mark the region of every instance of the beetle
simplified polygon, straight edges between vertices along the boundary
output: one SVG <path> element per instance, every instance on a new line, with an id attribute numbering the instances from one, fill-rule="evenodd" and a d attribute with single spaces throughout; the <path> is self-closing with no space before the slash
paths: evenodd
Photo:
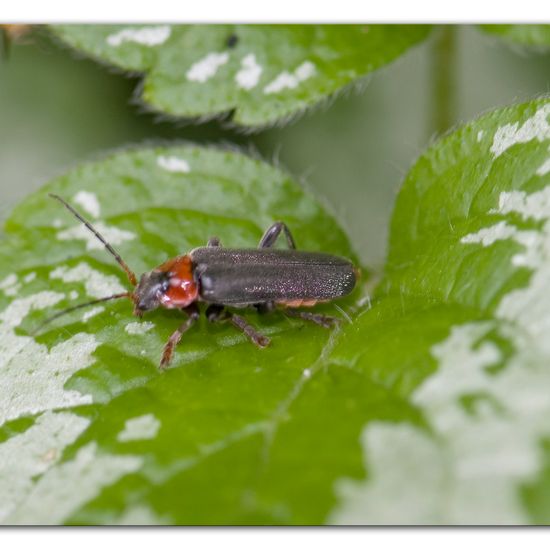
<path id="1" fill-rule="evenodd" d="M 134 290 L 97 299 L 70 307 L 55 314 L 44 321 L 39 328 L 59 317 L 75 310 L 105 301 L 128 297 L 134 304 L 133 315 L 140 316 L 159 307 L 182 310 L 188 317 L 172 334 L 165 345 L 159 367 L 163 369 L 170 364 L 175 348 L 184 334 L 200 317 L 198 302 L 208 303 L 205 314 L 209 322 L 228 321 L 243 332 L 257 347 L 264 348 L 270 343 L 270 339 L 259 332 L 240 315 L 228 309 L 252 307 L 261 313 L 272 311 L 278 307 L 288 316 L 301 318 L 329 328 L 338 322 L 338 318 L 296 309 L 302 307 L 311 307 L 317 303 L 330 301 L 348 294 L 355 288 L 359 272 L 348 259 L 324 253 L 297 250 L 294 239 L 287 225 L 279 220 L 267 228 L 256 249 L 239 249 L 223 248 L 219 239 L 215 237 L 209 239 L 206 246 L 193 249 L 189 253 L 170 259 L 138 278 L 104 237 L 72 206 L 57 194 L 49 196 L 63 204 L 105 247 L 125 272 Z M 273 248 L 281 234 L 285 237 L 288 249 Z"/>

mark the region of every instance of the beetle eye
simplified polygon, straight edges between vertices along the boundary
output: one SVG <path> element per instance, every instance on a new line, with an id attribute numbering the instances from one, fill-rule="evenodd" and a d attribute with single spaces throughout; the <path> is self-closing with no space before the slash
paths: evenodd
<path id="1" fill-rule="evenodd" d="M 163 296 L 165 296 L 169 288 L 169 285 L 163 282 L 162 284 L 158 286 L 155 295 L 156 293 L 156 298 L 160 300 Z"/>

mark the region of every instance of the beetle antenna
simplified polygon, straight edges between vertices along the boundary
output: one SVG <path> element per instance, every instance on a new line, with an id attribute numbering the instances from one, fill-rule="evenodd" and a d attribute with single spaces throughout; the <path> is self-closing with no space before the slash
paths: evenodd
<path id="1" fill-rule="evenodd" d="M 106 240 L 92 225 L 89 221 L 88 221 L 67 202 L 58 195 L 50 193 L 49 196 L 55 199 L 65 206 L 76 218 L 84 224 L 86 228 L 92 232 L 99 241 L 103 243 L 106 249 L 111 253 L 127 275 L 130 282 L 133 286 L 137 286 L 137 279 L 135 274 L 123 260 L 119 254 L 114 249 Z"/>
<path id="2" fill-rule="evenodd" d="M 60 311 L 51 316 L 46 319 L 33 331 L 29 334 L 33 335 L 37 334 L 44 326 L 50 323 L 60 317 L 79 309 L 93 305 L 111 300 L 122 298 L 128 298 L 133 299 L 133 293 L 126 292 L 124 293 L 120 293 L 105 297 L 93 300 L 88 302 L 75 305 Z"/>

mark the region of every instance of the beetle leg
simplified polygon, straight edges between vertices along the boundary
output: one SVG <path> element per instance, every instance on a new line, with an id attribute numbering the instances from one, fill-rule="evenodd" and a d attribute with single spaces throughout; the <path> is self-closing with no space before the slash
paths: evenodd
<path id="1" fill-rule="evenodd" d="M 207 247 L 220 247 L 222 246 L 219 238 L 217 237 L 212 237 L 208 240 L 207 245 Z"/>
<path id="2" fill-rule="evenodd" d="M 251 325 L 242 317 L 231 312 L 229 318 L 232 324 L 237 328 L 243 331 L 246 335 L 257 347 L 264 348 L 270 344 L 270 339 L 258 331 Z"/>
<path id="3" fill-rule="evenodd" d="M 270 344 L 270 339 L 259 332 L 242 317 L 226 310 L 224 306 L 216 304 L 212 304 L 207 309 L 205 313 L 209 322 L 217 322 L 230 321 L 235 327 L 239 329 L 256 345 L 261 348 L 265 347 Z"/>
<path id="4" fill-rule="evenodd" d="M 290 317 L 299 318 L 313 322 L 325 328 L 330 328 L 336 325 L 341 321 L 339 318 L 305 311 L 298 311 L 291 309 L 286 309 L 282 311 L 286 315 Z"/>
<path id="5" fill-rule="evenodd" d="M 180 341 L 183 335 L 196 321 L 199 317 L 199 309 L 194 303 L 183 310 L 189 315 L 186 321 L 179 326 L 170 337 L 164 348 L 162 358 L 159 366 L 160 370 L 166 368 L 171 362 L 174 350 Z"/>
<path id="6" fill-rule="evenodd" d="M 280 222 L 276 222 L 266 230 L 257 248 L 268 248 L 273 246 L 281 233 L 281 231 L 284 232 L 287 244 L 290 249 L 295 249 L 296 247 L 295 242 L 291 233 L 287 225 L 283 222 L 278 221 Z"/>

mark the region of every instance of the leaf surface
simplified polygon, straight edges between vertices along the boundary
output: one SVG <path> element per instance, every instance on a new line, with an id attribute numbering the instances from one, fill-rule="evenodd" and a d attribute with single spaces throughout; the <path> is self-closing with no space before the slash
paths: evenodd
<path id="1" fill-rule="evenodd" d="M 545 99 L 489 113 L 440 140 L 421 156 L 409 173 L 400 191 L 392 221 L 390 252 L 385 276 L 370 310 L 360 316 L 334 349 L 333 360 L 356 370 L 406 401 L 415 413 L 403 412 L 396 422 L 367 422 L 361 435 L 366 473 L 365 480 L 341 479 L 336 485 L 341 500 L 329 519 L 338 523 L 447 524 L 518 524 L 550 521 L 550 506 L 544 489 L 547 485 L 550 396 L 550 338 L 550 303 L 547 290 L 550 270 L 550 103 Z"/>
<path id="2" fill-rule="evenodd" d="M 117 302 L 78 311 L 59 319 L 34 338 L 28 334 L 48 315 L 66 306 L 124 290 L 128 285 L 122 272 L 97 241 L 60 205 L 46 196 L 49 191 L 63 196 L 89 217 L 138 274 L 206 242 L 209 236 L 217 235 L 227 247 L 249 247 L 257 244 L 265 228 L 279 218 L 289 223 L 299 247 L 355 257 L 343 232 L 321 205 L 284 173 L 264 163 L 235 152 L 191 147 L 156 148 L 116 153 L 103 160 L 81 166 L 55 180 L 17 206 L 6 224 L 6 237 L 0 245 L 0 377 L 4 395 L 0 409 L 0 477 L 5 488 L 0 517 L 3 523 L 288 523 L 321 521 L 332 500 L 329 480 L 335 471 L 346 473 L 346 459 L 327 441 L 321 462 L 313 469 L 297 422 L 290 437 L 280 438 L 277 429 L 288 421 L 288 409 L 320 367 L 337 333 L 274 313 L 270 316 L 248 315 L 248 320 L 273 339 L 271 347 L 260 351 L 230 325 L 209 325 L 204 319 L 185 336 L 176 353 L 172 368 L 161 374 L 157 368 L 164 342 L 184 318 L 176 311 L 154 311 L 140 321 L 131 316 L 131 304 Z M 312 508 L 297 486 L 319 493 L 319 504 Z M 313 393 L 319 403 L 327 386 Z M 349 310 L 353 297 L 340 305 Z M 324 310 L 340 315 L 330 304 Z M 293 481 L 285 472 L 291 466 Z"/>
<path id="3" fill-rule="evenodd" d="M 235 125 L 257 128 L 285 120 L 322 101 L 394 60 L 412 46 L 426 38 L 430 28 L 417 25 L 148 25 L 58 25 L 50 28 L 63 41 L 97 59 L 128 71 L 144 73 L 143 84 L 139 92 L 141 99 L 155 110 L 181 117 L 210 118 L 230 114 Z"/>
<path id="4" fill-rule="evenodd" d="M 392 222 L 390 251 L 385 274 L 375 294 L 357 306 L 353 298 L 341 304 L 353 321 L 331 332 L 276 316 L 249 319 L 274 339 L 268 350 L 257 350 L 230 327 L 202 325 L 188 334 L 180 346 L 174 367 L 161 376 L 155 371 L 160 348 L 179 320 L 174 312 L 157 312 L 135 326 L 127 304 L 115 304 L 82 324 L 80 312 L 32 341 L 26 334 L 50 309 L 68 304 L 70 292 L 88 293 L 125 280 L 102 250 L 87 250 L 85 240 L 58 240 L 75 223 L 40 193 L 32 196 L 12 213 L 0 251 L 0 318 L 2 322 L 2 387 L 7 388 L 0 434 L 0 455 L 13 461 L 1 471 L 14 497 L 4 502 L 3 522 L 246 524 L 388 523 L 393 524 L 515 524 L 548 522 L 549 358 L 550 199 L 550 103 L 543 99 L 489 113 L 431 145 L 410 171 L 399 194 Z M 94 211 L 94 201 L 76 193 L 94 193 L 100 205 L 99 223 L 140 237 L 118 236 L 121 254 L 139 273 L 217 233 L 228 246 L 256 243 L 264 227 L 277 218 L 288 221 L 301 248 L 354 255 L 343 233 L 317 202 L 279 171 L 235 153 L 182 147 L 121 153 L 101 162 L 82 167 L 51 183 L 50 188 Z M 84 262 L 101 275 L 94 279 L 85 271 L 72 271 Z M 189 171 L 170 172 L 158 165 L 169 166 L 188 164 Z"/>

